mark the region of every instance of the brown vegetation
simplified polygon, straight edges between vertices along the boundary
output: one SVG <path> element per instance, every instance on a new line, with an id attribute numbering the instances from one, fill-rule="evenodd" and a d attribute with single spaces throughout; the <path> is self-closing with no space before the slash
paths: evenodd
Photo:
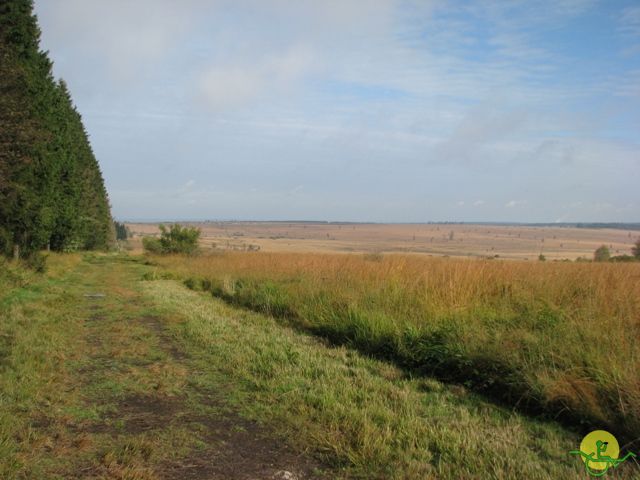
<path id="1" fill-rule="evenodd" d="M 605 244 L 613 255 L 629 254 L 639 233 L 616 229 L 599 229 L 556 227 L 477 225 L 465 224 L 452 225 L 440 224 L 341 224 L 294 222 L 202 222 L 190 224 L 201 229 L 201 246 L 208 250 L 256 250 L 272 252 L 401 253 L 419 253 L 437 256 L 492 257 L 535 260 L 542 254 L 550 261 L 583 257 L 591 259 L 595 250 Z M 140 238 L 144 235 L 158 235 L 157 224 L 128 224 L 134 236 L 133 243 L 140 248 Z"/>
<path id="2" fill-rule="evenodd" d="M 437 375 L 498 396 L 514 404 L 570 417 L 575 424 L 580 419 L 634 438 L 640 433 L 640 386 L 637 375 L 640 355 L 635 340 L 640 332 L 640 264 L 562 263 L 451 259 L 410 256 L 249 253 L 229 252 L 197 258 L 166 258 L 158 261 L 187 279 L 192 287 L 207 289 L 230 302 L 273 314 L 340 342 L 346 342 L 376 356 L 393 359 L 406 366 Z"/>

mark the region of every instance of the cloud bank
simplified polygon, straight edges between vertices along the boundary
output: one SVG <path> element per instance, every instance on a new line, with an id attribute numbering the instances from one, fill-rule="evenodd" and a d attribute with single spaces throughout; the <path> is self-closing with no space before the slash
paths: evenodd
<path id="1" fill-rule="evenodd" d="M 121 218 L 225 218 L 408 221 L 451 220 L 482 221 L 638 221 L 640 162 L 640 11 L 635 3 L 588 0 L 452 2 L 440 1 L 352 0 L 319 2 L 198 0 L 172 1 L 35 0 L 43 32 L 42 43 L 55 61 L 55 73 L 66 79 L 83 116 L 106 178 L 115 214 Z"/>

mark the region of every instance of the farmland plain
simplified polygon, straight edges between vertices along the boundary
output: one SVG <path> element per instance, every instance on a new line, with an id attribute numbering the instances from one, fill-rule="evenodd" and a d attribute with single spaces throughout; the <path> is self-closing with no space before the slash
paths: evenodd
<path id="1" fill-rule="evenodd" d="M 304 222 L 198 222 L 189 224 L 202 229 L 201 245 L 206 249 L 233 250 L 259 249 L 268 252 L 385 253 L 412 253 L 443 256 L 472 257 L 498 256 L 502 258 L 536 260 L 541 253 L 549 260 L 575 259 L 579 257 L 591 258 L 595 249 L 602 245 L 608 246 L 612 255 L 629 254 L 633 243 L 640 233 L 636 230 L 605 228 L 582 228 L 559 226 L 495 225 L 471 224 L 383 224 Z M 158 235 L 157 224 L 145 223 L 129 223 L 129 228 L 139 239 L 133 243 L 140 249 L 139 235 Z"/>

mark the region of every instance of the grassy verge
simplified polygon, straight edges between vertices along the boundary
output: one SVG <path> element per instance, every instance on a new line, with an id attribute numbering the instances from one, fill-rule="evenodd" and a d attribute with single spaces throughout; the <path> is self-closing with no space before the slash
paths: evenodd
<path id="1" fill-rule="evenodd" d="M 199 440 L 184 424 L 174 423 L 160 412 L 158 423 L 147 430 L 131 428 L 140 425 L 140 412 L 124 405 L 132 399 L 157 399 L 159 405 L 172 405 L 169 399 L 184 387 L 186 372 L 158 344 L 158 338 L 141 320 L 154 313 L 153 308 L 138 301 L 136 280 L 143 274 L 143 267 L 124 258 L 53 254 L 49 257 L 47 274 L 37 275 L 13 264 L 2 264 L 0 270 L 0 479 L 102 479 L 157 480 L 162 477 L 156 473 L 161 463 L 186 454 Z M 84 296 L 97 292 L 105 297 L 93 299 Z"/>
<path id="2" fill-rule="evenodd" d="M 640 264 L 583 264 L 477 261 L 416 257 L 297 254 L 229 253 L 195 258 L 157 258 L 158 262 L 180 276 L 191 288 L 207 290 L 229 302 L 285 319 L 290 323 L 384 359 L 392 359 L 400 365 L 484 392 L 525 410 L 561 417 L 579 429 L 606 428 L 629 442 L 640 436 L 640 386 L 637 381 L 640 353 L 636 339 L 640 333 Z"/>
<path id="3" fill-rule="evenodd" d="M 169 313 L 181 315 L 185 323 L 175 323 L 176 333 L 199 360 L 197 381 L 204 387 L 219 388 L 221 377 L 236 385 L 227 394 L 245 415 L 275 424 L 299 449 L 317 452 L 328 462 L 342 469 L 341 477 L 399 479 L 433 478 L 446 479 L 475 478 L 582 478 L 579 462 L 566 453 L 579 442 L 579 437 L 562 430 L 557 424 L 534 421 L 489 403 L 459 387 L 449 387 L 433 379 L 411 379 L 389 364 L 370 359 L 344 347 L 331 348 L 311 337 L 280 326 L 270 317 L 232 308 L 220 301 L 185 289 L 174 281 L 156 281 L 146 284 L 146 293 Z"/>
<path id="4" fill-rule="evenodd" d="M 15 265 L 3 262 L 0 268 L 0 457 L 0 478 L 12 478 L 25 469 L 26 463 L 32 463 L 29 470 L 37 474 L 43 466 L 29 452 L 40 449 L 47 439 L 33 430 L 33 426 L 43 418 L 42 412 L 52 405 L 60 405 L 66 403 L 68 395 L 58 387 L 64 383 L 67 372 L 65 366 L 67 360 L 74 356 L 73 339 L 78 330 L 78 317 L 71 312 L 63 317 L 58 314 L 65 309 L 65 304 L 75 300 L 65 291 L 58 278 L 61 272 L 77 264 L 78 258 L 70 256 L 53 263 L 50 275 L 46 276 L 34 274 Z"/>
<path id="5" fill-rule="evenodd" d="M 47 275 L 35 275 L 11 266 L 0 271 L 0 478 L 152 480 L 182 478 L 227 478 L 240 472 L 251 478 L 270 478 L 263 465 L 297 466 L 311 478 L 423 479 L 494 478 L 584 478 L 580 461 L 567 453 L 578 445 L 580 437 L 553 422 L 535 420 L 494 404 L 458 385 L 451 386 L 422 376 L 413 377 L 392 364 L 374 360 L 344 346 L 335 348 L 319 339 L 283 325 L 270 316 L 235 308 L 205 293 L 190 291 L 176 281 L 138 281 L 155 275 L 139 259 L 122 256 L 51 255 Z M 615 471 L 618 478 L 633 478 L 637 472 L 630 463 Z"/>

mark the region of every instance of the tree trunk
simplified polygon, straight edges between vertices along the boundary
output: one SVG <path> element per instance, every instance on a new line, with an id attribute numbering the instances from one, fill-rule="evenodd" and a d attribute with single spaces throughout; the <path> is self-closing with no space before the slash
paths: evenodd
<path id="1" fill-rule="evenodd" d="M 14 260 L 18 260 L 20 257 L 20 247 L 18 243 L 14 243 L 13 250 L 13 256 Z"/>

